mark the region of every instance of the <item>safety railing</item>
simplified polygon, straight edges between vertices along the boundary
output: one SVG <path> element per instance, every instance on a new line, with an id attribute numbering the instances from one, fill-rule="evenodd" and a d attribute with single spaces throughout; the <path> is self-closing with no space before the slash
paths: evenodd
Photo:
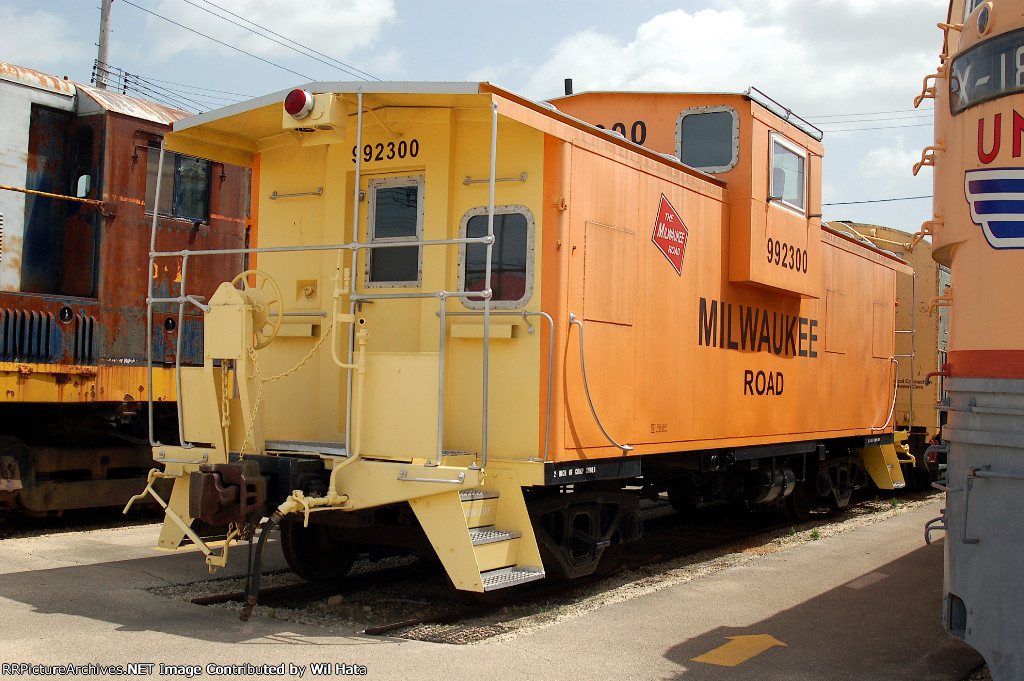
<path id="1" fill-rule="evenodd" d="M 532 335 L 536 332 L 533 324 L 529 321 L 529 317 L 541 317 L 547 321 L 549 330 L 548 345 L 548 360 L 546 390 L 546 415 L 545 424 L 544 455 L 542 459 L 530 459 L 545 462 L 549 459 L 549 450 L 551 423 L 552 389 L 554 349 L 554 326 L 552 318 L 548 313 L 541 311 L 530 311 L 524 310 L 520 312 L 513 312 L 497 311 L 491 312 L 491 316 L 521 317 L 526 323 L 528 335 Z M 446 339 L 445 326 L 445 318 L 449 316 L 472 317 L 482 316 L 483 312 L 446 312 L 443 298 L 441 308 L 438 314 L 441 320 L 441 335 L 440 342 L 442 362 L 441 367 L 441 386 L 439 394 L 438 427 L 439 431 L 437 461 L 432 465 L 439 465 L 443 455 L 443 448 L 441 437 L 443 431 L 444 399 L 443 383 L 444 371 L 444 351 Z"/>
<path id="2" fill-rule="evenodd" d="M 895 354 L 895 358 L 908 358 L 910 366 L 909 371 L 910 378 L 909 391 L 909 398 L 908 430 L 912 429 L 914 418 L 914 382 L 916 375 L 916 321 L 917 315 L 916 292 L 916 283 L 917 275 L 915 271 L 911 276 L 912 280 L 911 311 L 911 328 L 908 330 L 896 330 L 895 334 L 909 334 L 910 338 L 910 354 Z"/>
<path id="3" fill-rule="evenodd" d="M 542 315 L 551 323 L 551 318 L 543 312 L 492 313 L 492 252 L 494 241 L 494 227 L 498 108 L 497 102 L 491 103 L 490 163 L 487 236 L 450 239 L 375 243 L 359 242 L 361 154 L 356 157 L 353 209 L 353 242 L 316 245 L 162 251 L 155 250 L 159 215 L 155 210 L 153 215 L 149 256 L 151 273 L 158 258 L 181 258 L 179 296 L 154 296 L 154 278 L 149 276 L 147 291 L 147 354 L 149 442 L 152 447 L 161 447 L 154 434 L 153 368 L 153 325 L 154 305 L 175 303 L 178 307 L 178 328 L 182 330 L 186 305 L 192 305 L 205 312 L 210 309 L 201 298 L 187 293 L 189 260 L 198 257 L 219 255 L 329 251 L 337 251 L 340 271 L 344 251 L 351 253 L 351 273 L 356 271 L 358 254 L 380 248 L 454 246 L 477 244 L 486 246 L 484 281 L 486 288 L 479 291 L 446 291 L 395 293 L 355 292 L 354 284 L 349 294 L 349 317 L 354 319 L 358 306 L 375 300 L 439 298 L 440 303 L 439 396 L 438 464 L 442 455 L 444 374 L 445 358 L 445 308 L 447 299 L 482 299 L 485 307 L 479 312 L 446 314 L 470 314 L 483 316 L 482 414 L 480 462 L 469 467 L 475 469 L 486 467 L 488 457 L 490 330 L 491 314 Z M 353 403 L 353 363 L 356 342 L 355 325 L 350 323 L 348 332 L 345 431 L 345 452 L 350 457 L 356 454 L 352 448 Z M 181 447 L 195 447 L 185 439 L 182 403 L 181 352 L 184 333 L 177 335 L 174 368 L 175 372 L 178 434 Z M 363 123 L 363 93 L 358 91 L 357 148 L 361 147 Z M 550 426 L 551 366 L 549 360 L 547 422 L 545 440 L 545 461 L 547 457 Z M 160 196 L 165 148 L 162 142 L 154 195 Z M 553 347 L 553 329 L 549 341 L 549 358 Z M 338 321 L 331 319 L 332 329 Z M 311 316 L 305 312 L 296 315 Z"/>

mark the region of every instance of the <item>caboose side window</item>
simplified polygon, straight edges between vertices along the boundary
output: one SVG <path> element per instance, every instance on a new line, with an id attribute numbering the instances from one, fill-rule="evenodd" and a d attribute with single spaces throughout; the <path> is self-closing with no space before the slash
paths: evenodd
<path id="1" fill-rule="evenodd" d="M 491 249 L 491 272 L 492 308 L 511 309 L 520 307 L 528 301 L 532 294 L 534 232 L 534 218 L 529 209 L 521 205 L 494 206 L 494 243 Z M 459 285 L 462 290 L 479 291 L 485 289 L 486 277 L 486 244 L 467 244 L 460 249 Z M 462 238 L 476 238 L 486 236 L 488 232 L 488 207 L 478 207 L 467 212 L 461 221 L 460 232 Z M 465 305 L 472 309 L 482 309 L 484 301 L 478 297 L 465 299 Z"/>
<path id="2" fill-rule="evenodd" d="M 373 179 L 368 184 L 368 234 L 370 243 L 391 243 L 422 241 L 423 215 L 424 175 Z M 369 249 L 367 257 L 366 282 L 367 286 L 388 287 L 402 287 L 419 286 L 421 281 L 421 246 L 390 246 L 382 248 Z"/>
<path id="3" fill-rule="evenodd" d="M 780 135 L 771 133 L 771 159 L 770 200 L 778 202 L 803 214 L 806 206 L 805 197 L 806 171 L 806 151 L 793 144 Z"/>
<path id="4" fill-rule="evenodd" d="M 681 112 L 677 120 L 676 139 L 676 152 L 681 161 L 688 166 L 711 173 L 725 172 L 733 168 L 738 161 L 739 137 L 739 119 L 736 110 L 729 106 L 692 107 Z"/>
<path id="5" fill-rule="evenodd" d="M 211 178 L 211 165 L 210 161 L 166 151 L 164 157 L 159 201 L 155 201 L 157 173 L 159 162 L 159 149 L 149 148 L 148 158 L 145 211 L 151 214 L 155 202 L 160 215 L 191 220 L 209 221 L 209 202 Z"/>

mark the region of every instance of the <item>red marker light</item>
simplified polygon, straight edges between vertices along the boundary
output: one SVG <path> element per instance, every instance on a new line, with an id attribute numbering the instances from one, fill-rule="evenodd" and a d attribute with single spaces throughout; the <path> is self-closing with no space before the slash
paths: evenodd
<path id="1" fill-rule="evenodd" d="M 314 104 L 314 100 L 313 96 L 310 92 L 300 89 L 293 89 L 286 97 L 284 103 L 284 107 L 287 113 L 297 120 L 305 118 L 312 111 Z"/>

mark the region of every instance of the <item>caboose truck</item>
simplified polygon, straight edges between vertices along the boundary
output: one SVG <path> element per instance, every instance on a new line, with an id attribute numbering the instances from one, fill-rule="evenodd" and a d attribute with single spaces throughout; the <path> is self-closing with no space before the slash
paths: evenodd
<path id="1" fill-rule="evenodd" d="M 164 305 L 155 309 L 154 370 L 147 378 L 145 326 L 146 281 L 167 294 L 176 288 L 177 270 L 149 267 L 150 214 L 156 206 L 165 215 L 156 240 L 161 247 L 223 248 L 243 245 L 247 174 L 240 169 L 168 154 L 164 162 L 176 171 L 159 193 L 155 191 L 157 144 L 171 123 L 188 115 L 184 111 L 0 62 L 0 375 L 0 509 L 42 515 L 95 506 L 120 506 L 143 483 L 153 455 L 146 434 L 145 400 L 156 400 L 155 427 L 168 424 L 173 435 L 176 393 L 174 363 L 202 362 L 201 320 L 192 309 L 186 318 Z M 239 269 L 240 256 L 224 255 L 205 261 L 192 275 L 193 293 L 209 297 L 226 273 Z"/>
<path id="2" fill-rule="evenodd" d="M 696 116 L 694 142 L 730 167 L 701 171 L 541 104 L 486 84 L 326 83 L 265 97 L 185 120 L 165 139 L 166 149 L 253 168 L 251 265 L 205 302 L 205 365 L 181 370 L 184 446 L 154 446 L 154 458 L 165 466 L 150 475 L 175 481 L 159 545 L 174 549 L 186 534 L 206 553 L 211 569 L 228 560 L 189 528 L 194 519 L 229 527 L 230 539 L 249 537 L 264 517 L 261 543 L 278 522 L 287 562 L 304 578 L 324 581 L 342 576 L 367 544 L 436 551 L 456 589 L 483 592 L 555 574 L 570 577 L 593 573 L 612 548 L 639 535 L 638 497 L 667 491 L 680 509 L 709 501 L 785 502 L 796 518 L 818 505 L 843 506 L 867 469 L 882 487 L 902 486 L 891 428 L 897 365 L 892 355 L 896 272 L 908 270 L 903 261 L 819 224 L 821 143 L 750 95 L 663 95 L 664 115 L 649 124 L 671 128 L 681 110 Z M 207 252 L 157 252 L 154 263 L 201 260 Z M 191 290 L 183 271 L 181 298 Z"/>

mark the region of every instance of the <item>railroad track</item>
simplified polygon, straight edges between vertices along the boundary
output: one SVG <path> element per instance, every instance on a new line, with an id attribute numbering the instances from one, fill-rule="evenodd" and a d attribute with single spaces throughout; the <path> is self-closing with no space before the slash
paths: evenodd
<path id="1" fill-rule="evenodd" d="M 815 514 L 808 522 L 798 525 L 786 521 L 781 511 L 731 516 L 720 509 L 709 509 L 686 518 L 653 506 L 646 513 L 644 538 L 630 546 L 614 573 L 563 582 L 539 582 L 486 595 L 494 601 L 478 602 L 451 589 L 439 564 L 424 559 L 376 568 L 364 563 L 362 569 L 329 588 L 303 583 L 266 587 L 261 591 L 257 614 L 312 623 L 373 636 L 385 635 L 447 643 L 468 643 L 519 629 L 521 621 L 583 606 L 592 599 L 639 581 L 656 581 L 693 561 L 727 562 L 731 557 L 770 552 L 779 540 L 813 540 L 832 532 L 830 528 L 893 508 L 900 504 L 926 503 L 930 494 L 913 493 L 895 501 L 885 498 L 870 500 L 833 514 Z M 203 605 L 238 604 L 244 600 L 243 584 L 228 592 L 190 597 L 190 602 Z"/>
<path id="2" fill-rule="evenodd" d="M 682 520 L 677 516 L 656 516 L 645 521 L 645 538 L 630 546 L 630 550 L 626 550 L 612 574 L 593 575 L 568 581 L 546 581 L 528 584 L 513 590 L 498 592 L 489 602 L 465 603 L 444 611 L 409 619 L 366 628 L 362 633 L 374 636 L 391 634 L 420 625 L 439 624 L 452 624 L 486 617 L 509 607 L 526 608 L 553 600 L 571 601 L 575 594 L 587 594 L 593 587 L 619 574 L 660 562 L 677 559 L 705 551 L 709 551 L 762 534 L 772 533 L 791 527 L 791 523 L 758 524 L 739 534 L 719 532 L 710 535 L 704 534 L 705 539 L 678 550 L 666 549 L 663 534 L 677 530 Z"/>

